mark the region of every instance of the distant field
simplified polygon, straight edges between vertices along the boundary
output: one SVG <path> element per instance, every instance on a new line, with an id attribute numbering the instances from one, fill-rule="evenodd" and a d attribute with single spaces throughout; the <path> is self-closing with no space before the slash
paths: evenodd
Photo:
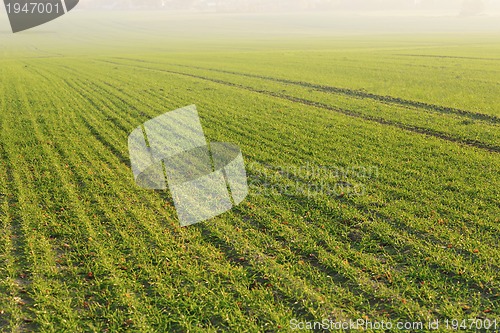
<path id="1" fill-rule="evenodd" d="M 497 34 L 374 35 L 308 34 L 299 35 L 238 32 L 251 37 L 238 41 L 232 34 L 209 36 L 233 18 L 227 16 L 199 36 L 192 31 L 203 30 L 203 23 L 183 34 L 168 34 L 169 29 L 179 31 L 182 20 L 166 20 L 163 27 L 155 16 L 148 31 L 146 15 L 136 19 L 136 24 L 121 24 L 118 15 L 104 25 L 99 15 L 88 19 L 80 12 L 74 27 L 68 21 L 58 24 L 16 36 L 3 33 L 0 42 L 0 331 L 113 332 L 123 331 L 160 332 L 289 332 L 290 321 L 353 320 L 426 322 L 432 319 L 491 319 L 500 330 L 500 47 Z M 244 152 L 251 194 L 239 207 L 213 220 L 181 229 L 168 192 L 142 190 L 135 185 L 129 165 L 127 138 L 132 129 L 162 113 L 196 103 L 209 141 L 235 142 Z M 86 21 L 93 23 L 81 34 Z"/>

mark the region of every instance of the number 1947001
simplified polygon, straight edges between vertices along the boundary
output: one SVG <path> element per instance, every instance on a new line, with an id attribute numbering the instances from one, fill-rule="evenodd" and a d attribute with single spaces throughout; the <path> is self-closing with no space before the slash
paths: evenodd
<path id="1" fill-rule="evenodd" d="M 59 3 L 52 4 L 52 3 L 35 2 L 23 3 L 19 3 L 13 2 L 15 3 L 7 3 L 6 5 L 7 13 L 10 14 L 52 14 L 57 13 L 55 14 L 63 13 L 63 9 Z"/>
<path id="2" fill-rule="evenodd" d="M 447 319 L 443 321 L 447 330 L 479 330 L 496 332 L 500 332 L 500 322 L 495 319 L 462 319 L 464 320 L 453 319 L 451 320 Z"/>

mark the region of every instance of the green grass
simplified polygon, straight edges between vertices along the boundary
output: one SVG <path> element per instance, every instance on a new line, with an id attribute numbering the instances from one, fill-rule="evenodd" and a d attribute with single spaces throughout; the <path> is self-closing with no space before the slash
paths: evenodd
<path id="1" fill-rule="evenodd" d="M 288 332 L 293 318 L 302 321 L 360 319 L 402 321 L 419 321 L 473 318 L 500 319 L 500 157 L 499 94 L 500 49 L 497 35 L 412 35 L 293 38 L 276 35 L 238 40 L 229 32 L 221 38 L 202 38 L 191 31 L 165 38 L 157 28 L 172 29 L 182 22 L 171 17 L 163 23 L 154 15 L 150 30 L 136 30 L 149 21 L 143 16 L 128 28 L 116 16 L 107 24 L 78 12 L 75 26 L 59 33 L 2 35 L 0 70 L 0 323 L 1 331 L 98 332 L 138 331 L 147 332 Z M 241 205 L 220 217 L 186 228 L 180 227 L 168 192 L 142 190 L 135 185 L 129 165 L 127 135 L 142 123 L 166 111 L 196 103 L 209 141 L 235 142 L 243 151 L 250 183 L 250 195 Z M 345 182 L 364 188 L 363 195 L 320 191 L 314 184 L 333 190 Z M 352 173 L 338 178 L 334 171 L 359 167 L 378 171 L 367 177 Z M 84 18 L 94 24 L 83 34 L 71 35 L 86 25 Z M 59 27 L 47 25 L 41 32 Z"/>

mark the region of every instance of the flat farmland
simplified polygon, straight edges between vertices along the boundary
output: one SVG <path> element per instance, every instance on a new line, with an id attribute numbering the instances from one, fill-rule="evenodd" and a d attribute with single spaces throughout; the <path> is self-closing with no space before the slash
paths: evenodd
<path id="1" fill-rule="evenodd" d="M 329 36 L 249 35 L 242 41 L 229 34 L 219 38 L 198 38 L 175 34 L 163 41 L 160 31 L 171 29 L 178 21 L 164 23 L 155 15 L 148 30 L 139 30 L 149 22 L 146 16 L 130 19 L 132 24 L 122 24 L 116 15 L 106 25 L 77 13 L 76 25 L 57 33 L 54 26 L 15 37 L 0 34 L 0 231 L 0 329 L 6 332 L 124 332 L 290 332 L 291 322 L 355 320 L 405 322 L 464 319 L 496 320 L 500 330 L 500 45 L 496 34 L 460 35 Z M 238 208 L 206 222 L 181 229 L 169 191 L 147 191 L 136 186 L 130 167 L 127 137 L 134 128 L 157 115 L 196 103 L 208 141 L 233 142 L 243 150 L 249 184 L 249 196 Z M 92 26 L 72 40 L 70 35 L 90 21 Z"/>

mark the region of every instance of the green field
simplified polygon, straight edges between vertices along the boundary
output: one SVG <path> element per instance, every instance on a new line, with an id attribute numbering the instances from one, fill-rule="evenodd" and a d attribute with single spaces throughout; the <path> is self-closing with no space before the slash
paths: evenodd
<path id="1" fill-rule="evenodd" d="M 463 319 L 489 319 L 500 328 L 500 32 L 416 34 L 410 29 L 404 34 L 320 33 L 322 21 L 312 16 L 302 23 L 311 29 L 292 31 L 272 17 L 262 21 L 255 32 L 250 31 L 256 20 L 250 16 L 214 18 L 207 14 L 193 19 L 172 16 L 115 14 L 104 25 L 103 15 L 79 13 L 23 34 L 11 35 L 4 19 L 0 38 L 0 330 L 4 332 L 289 332 L 291 321 L 358 320 L 398 322 Z M 131 173 L 127 143 L 128 134 L 142 123 L 165 112 L 196 103 L 208 141 L 232 142 L 243 150 L 251 192 L 243 204 L 213 220 L 180 229 L 169 192 L 138 189 Z M 229 32 L 223 27 L 236 19 L 246 23 Z"/>

